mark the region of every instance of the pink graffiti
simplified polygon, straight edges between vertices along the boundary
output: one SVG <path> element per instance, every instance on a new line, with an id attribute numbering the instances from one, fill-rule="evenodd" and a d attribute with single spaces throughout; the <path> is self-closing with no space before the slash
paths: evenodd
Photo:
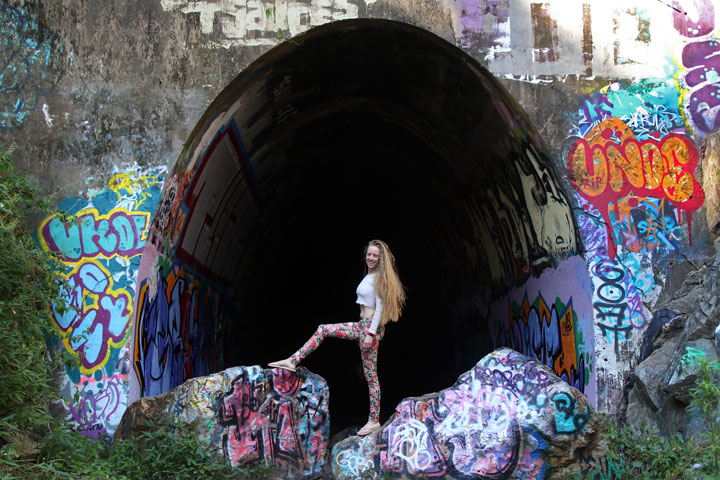
<path id="1" fill-rule="evenodd" d="M 698 37 L 706 35 L 712 32 L 714 28 L 715 14 L 714 7 L 711 1 L 707 0 L 673 0 L 673 7 L 675 7 L 673 13 L 673 22 L 675 30 L 682 35 L 686 37 Z"/>
<path id="2" fill-rule="evenodd" d="M 298 374 L 275 368 L 271 381 L 262 376 L 251 380 L 245 372 L 233 380 L 233 389 L 222 398 L 221 422 L 228 427 L 223 439 L 224 451 L 231 464 L 236 465 L 262 459 L 270 462 L 290 465 L 308 473 L 313 471 L 315 459 L 322 459 L 326 446 L 323 428 L 324 420 L 318 412 L 318 405 L 311 402 L 315 394 L 305 395 L 316 388 L 307 380 L 303 384 Z"/>

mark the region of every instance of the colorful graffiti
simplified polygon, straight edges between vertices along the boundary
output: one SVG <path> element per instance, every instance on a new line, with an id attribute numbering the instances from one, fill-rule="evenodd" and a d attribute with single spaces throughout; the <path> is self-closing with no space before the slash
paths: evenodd
<path id="1" fill-rule="evenodd" d="M 462 35 L 461 42 L 462 47 L 470 47 L 477 44 L 490 45 L 494 52 L 510 51 L 510 33 L 509 0 L 488 0 L 482 3 L 469 0 L 460 0 L 459 5 L 459 10 L 461 14 Z"/>
<path id="2" fill-rule="evenodd" d="M 116 172 L 109 180 L 105 189 L 88 191 L 89 201 L 80 197 L 66 198 L 59 207 L 70 217 L 50 216 L 41 223 L 37 231 L 38 241 L 46 251 L 57 253 L 66 267 L 62 273 L 69 281 L 63 294 L 65 305 L 52 304 L 50 310 L 50 321 L 61 334 L 63 348 L 77 360 L 77 364 L 68 367 L 61 391 L 70 418 L 84 434 L 95 437 L 112 434 L 127 404 L 127 384 L 130 367 L 125 346 L 129 340 L 139 260 L 153 214 L 159 200 L 164 168 L 145 171 L 139 169 Z"/>
<path id="3" fill-rule="evenodd" d="M 521 287 L 513 290 L 490 305 L 489 316 L 497 320 L 489 324 L 489 332 L 494 347 L 509 347 L 547 366 L 559 377 L 586 395 L 591 403 L 596 402 L 596 379 L 592 297 L 592 284 L 586 263 L 580 256 L 573 256 L 562 262 L 559 266 L 547 269 L 538 277 L 532 277 Z"/>
<path id="4" fill-rule="evenodd" d="M 222 328 L 219 297 L 211 288 L 187 274 L 184 268 L 176 266 L 166 276 L 159 269 L 155 283 L 144 279 L 139 289 L 135 332 L 134 363 L 143 395 L 148 396 L 157 395 L 171 390 L 189 378 L 208 374 L 219 368 L 219 343 L 215 331 Z"/>
<path id="5" fill-rule="evenodd" d="M 585 359 L 583 354 L 576 349 L 575 345 L 585 343 L 579 338 L 582 334 L 578 326 L 578 317 L 573 311 L 572 297 L 565 303 L 558 297 L 552 305 L 548 306 L 540 294 L 531 305 L 526 295 L 520 305 L 514 302 L 509 306 L 510 310 L 508 327 L 503 333 L 499 344 L 507 346 L 550 367 L 561 378 L 582 392 L 587 382 L 585 375 Z"/>
<path id="6" fill-rule="evenodd" d="M 583 479 L 594 480 L 622 480 L 622 474 L 625 470 L 625 465 L 622 458 L 616 460 L 609 456 L 598 456 L 597 458 L 591 454 L 580 451 L 577 460 L 580 470 Z"/>
<path id="7" fill-rule="evenodd" d="M 693 176 L 699 156 L 694 144 L 687 138 L 676 134 L 667 135 L 659 140 L 647 139 L 640 142 L 627 125 L 620 119 L 612 117 L 605 120 L 588 132 L 585 138 L 574 143 L 568 157 L 568 170 L 571 182 L 578 193 L 599 211 L 608 230 L 608 253 L 611 259 L 617 254 L 617 244 L 626 244 L 623 232 L 612 229 L 613 222 L 610 214 L 620 217 L 620 200 L 629 195 L 628 205 L 632 207 L 639 204 L 638 198 L 651 197 L 667 200 L 678 211 L 677 223 L 683 222 L 679 212 L 684 211 L 689 233 L 692 213 L 703 205 L 704 197 L 703 189 Z"/>
<path id="8" fill-rule="evenodd" d="M 2 47 L 2 62 L 0 70 L 0 131 L 21 127 L 38 104 L 41 96 L 46 95 L 46 90 L 49 86 L 46 77 L 46 71 L 50 65 L 53 52 L 54 37 L 43 30 L 37 20 L 22 9 L 13 7 L 3 3 L 0 7 L 0 35 Z M 47 105 L 43 105 L 47 117 Z"/>
<path id="9" fill-rule="evenodd" d="M 224 428 L 222 439 L 224 453 L 233 466 L 262 460 L 310 475 L 318 474 L 322 469 L 329 438 L 328 395 L 327 386 L 321 378 L 303 372 L 297 373 L 279 369 L 266 370 L 247 370 L 233 380 L 231 390 L 219 397 L 219 425 Z"/>
<path id="10" fill-rule="evenodd" d="M 585 241 L 588 265 L 592 278 L 594 295 L 593 306 L 596 324 L 602 337 L 619 352 L 620 344 L 630 339 L 634 331 L 643 329 L 648 324 L 642 300 L 644 295 L 650 294 L 655 285 L 653 275 L 649 266 L 649 259 L 634 252 L 624 252 L 612 258 L 608 255 L 606 227 L 601 223 L 600 216 L 589 204 L 585 203 L 581 212 L 577 215 L 579 227 Z"/>
<path id="11" fill-rule="evenodd" d="M 584 443 L 595 419 L 585 397 L 554 375 L 547 367 L 508 348 L 497 350 L 480 361 L 472 370 L 461 375 L 453 387 L 421 398 L 406 399 L 398 405 L 395 413 L 380 432 L 364 437 L 351 437 L 335 445 L 331 455 L 333 472 L 337 478 L 355 478 L 368 469 L 405 478 L 428 477 L 473 478 L 543 478 L 551 465 L 547 455 L 555 441 Z"/>
<path id="12" fill-rule="evenodd" d="M 688 0 L 679 2 L 675 1 L 679 8 L 673 13 L 675 30 L 685 38 L 686 42 L 679 56 L 676 60 L 679 69 L 676 78 L 677 86 L 681 94 L 680 104 L 683 117 L 689 130 L 700 139 L 720 128 L 720 69 L 720 41 L 714 33 L 716 25 L 715 8 L 711 0 Z"/>
<path id="13" fill-rule="evenodd" d="M 81 379 L 76 402 L 68 405 L 68 410 L 71 420 L 80 427 L 83 434 L 93 438 L 104 437 L 108 432 L 105 422 L 109 419 L 115 417 L 126 404 L 124 391 L 126 390 L 127 374 L 119 374 L 108 377 L 101 377 L 99 381 L 89 377 Z"/>

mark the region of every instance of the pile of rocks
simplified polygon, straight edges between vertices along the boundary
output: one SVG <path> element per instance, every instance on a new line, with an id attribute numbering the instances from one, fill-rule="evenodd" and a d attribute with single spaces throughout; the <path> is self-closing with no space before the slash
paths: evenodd
<path id="1" fill-rule="evenodd" d="M 652 322 L 647 329 L 641 360 L 630 377 L 625 416 L 628 425 L 639 433 L 644 427 L 669 435 L 678 434 L 687 439 L 696 438 L 704 429 L 702 418 L 687 409 L 691 399 L 689 392 L 694 385 L 699 373 L 698 359 L 703 358 L 717 362 L 720 342 L 720 306 L 717 273 L 720 269 L 720 253 L 709 264 L 689 273 L 678 290 L 665 300 L 656 304 Z"/>

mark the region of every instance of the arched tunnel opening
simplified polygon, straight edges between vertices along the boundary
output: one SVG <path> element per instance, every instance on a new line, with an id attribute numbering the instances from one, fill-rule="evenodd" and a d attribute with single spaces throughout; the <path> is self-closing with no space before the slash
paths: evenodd
<path id="1" fill-rule="evenodd" d="M 187 284 L 215 291 L 184 315 L 203 318 L 205 334 L 196 333 L 194 345 L 181 344 L 182 367 L 156 370 L 148 350 L 148 310 L 140 300 L 135 358 L 144 395 L 159 393 L 217 366 L 260 365 L 289 356 L 312 334 L 318 324 L 358 321 L 355 288 L 364 275 L 363 248 L 372 237 L 385 240 L 396 254 L 398 270 L 409 294 L 406 310 L 398 323 L 389 325 L 379 351 L 379 376 L 382 389 L 381 421 L 386 420 L 401 399 L 444 389 L 502 341 L 488 304 L 579 248 L 577 228 L 542 141 L 520 107 L 491 75 L 458 48 L 420 28 L 385 20 L 352 20 L 325 25 L 278 46 L 248 67 L 216 98 L 194 130 L 167 183 L 151 236 L 154 263 L 172 264 L 170 278 L 187 275 Z M 364 423 L 368 412 L 367 387 L 363 377 L 357 344 L 330 338 L 302 364 L 329 383 L 332 431 Z"/>

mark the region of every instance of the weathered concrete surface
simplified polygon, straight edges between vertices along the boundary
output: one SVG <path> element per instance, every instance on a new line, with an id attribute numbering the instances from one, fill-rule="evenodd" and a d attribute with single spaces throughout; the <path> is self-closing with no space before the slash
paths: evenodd
<path id="1" fill-rule="evenodd" d="M 233 466 L 263 460 L 276 465 L 276 473 L 293 477 L 316 476 L 322 471 L 329 438 L 328 388 L 323 378 L 301 367 L 294 373 L 278 369 L 262 369 L 257 366 L 247 367 L 234 367 L 210 376 L 192 378 L 170 392 L 157 396 L 143 398 L 129 406 L 116 432 L 116 439 L 120 440 L 134 437 L 147 428 L 146 421 L 161 422 L 169 418 L 191 426 L 199 439 L 213 451 L 226 457 Z"/>
<path id="2" fill-rule="evenodd" d="M 351 437 L 335 445 L 332 450 L 332 469 L 337 478 L 354 478 L 366 470 L 394 474 L 402 478 L 429 476 L 436 478 L 544 478 L 551 469 L 558 479 L 570 473 L 564 468 L 577 461 L 581 454 L 586 457 L 597 448 L 599 418 L 582 394 L 561 380 L 546 366 L 505 347 L 495 351 L 484 358 L 470 371 L 460 376 L 453 387 L 417 398 L 407 399 L 397 406 L 395 414 L 384 424 L 381 430 L 366 437 Z"/>

